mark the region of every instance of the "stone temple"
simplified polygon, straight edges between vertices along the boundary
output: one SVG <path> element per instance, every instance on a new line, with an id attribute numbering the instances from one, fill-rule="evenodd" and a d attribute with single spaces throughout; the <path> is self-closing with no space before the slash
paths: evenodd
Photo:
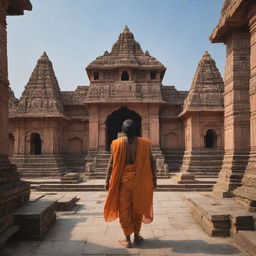
<path id="1" fill-rule="evenodd" d="M 84 172 L 91 177 L 101 177 L 105 175 L 110 146 L 113 139 L 116 139 L 121 131 L 121 123 L 129 117 L 137 123 L 137 135 L 149 138 L 152 143 L 152 150 L 158 162 L 159 171 L 164 170 L 167 177 L 170 172 L 189 172 L 201 177 L 217 177 L 223 159 L 224 123 L 224 83 L 220 73 L 214 61 L 208 52 L 204 53 L 195 72 L 190 91 L 179 91 L 173 86 L 163 86 L 162 81 L 166 71 L 166 67 L 147 51 L 143 51 L 140 45 L 135 39 L 133 33 L 126 26 L 112 47 L 111 52 L 105 51 L 103 55 L 98 57 L 85 68 L 90 82 L 89 86 L 78 86 L 75 91 L 61 91 L 51 61 L 45 52 L 39 58 L 20 99 L 16 99 L 12 91 L 9 103 L 9 153 L 22 176 L 27 177 L 34 177 L 43 176 L 58 177 L 67 170 L 76 170 Z M 209 161 L 213 161 L 209 167 L 205 167 Z"/>
<path id="2" fill-rule="evenodd" d="M 97 214 L 102 203 L 102 195 L 96 193 L 105 181 L 98 179 L 89 179 L 74 185 L 73 174 L 81 173 L 88 178 L 101 178 L 105 176 L 111 141 L 120 135 L 122 120 L 130 118 L 136 122 L 137 135 L 149 138 L 152 142 L 152 150 L 157 162 L 158 176 L 168 183 L 159 182 L 157 189 L 169 187 L 175 188 L 185 183 L 185 193 L 166 193 L 156 192 L 157 197 L 161 195 L 163 202 L 157 204 L 161 220 L 164 214 L 168 222 L 161 222 L 160 239 L 168 228 L 173 234 L 171 239 L 157 241 L 157 249 L 173 248 L 172 252 L 184 255 L 194 249 L 194 253 L 220 255 L 229 254 L 244 255 L 225 246 L 226 240 L 220 240 L 215 244 L 198 229 L 199 236 L 195 236 L 195 228 L 185 230 L 179 226 L 190 226 L 191 220 L 187 222 L 178 217 L 186 218 L 191 213 L 207 234 L 213 237 L 229 237 L 252 255 L 256 254 L 255 224 L 256 220 L 256 50 L 256 0 L 225 0 L 221 13 L 221 18 L 209 37 L 211 43 L 224 43 L 226 47 L 226 64 L 223 80 L 214 61 L 207 51 L 203 54 L 197 68 L 189 91 L 179 91 L 173 86 L 167 86 L 162 83 L 166 68 L 139 45 L 131 31 L 126 26 L 111 50 L 96 59 L 85 68 L 91 84 L 84 86 L 78 86 L 75 91 L 61 91 L 51 61 L 45 52 L 40 57 L 20 99 L 15 98 L 8 81 L 7 28 L 6 17 L 16 15 L 23 15 L 25 11 L 33 10 L 29 0 L 0 0 L 0 7 L 0 250 L 4 247 L 10 237 L 26 240 L 41 240 L 57 218 L 55 211 L 70 211 L 62 220 L 72 219 L 71 233 L 81 233 L 78 223 L 96 215 L 98 222 L 89 222 L 84 230 L 91 237 L 90 226 L 101 227 L 103 220 Z M 96 248 L 95 244 L 104 233 L 99 230 L 93 243 L 86 243 L 83 236 L 80 241 L 71 241 L 70 236 L 64 237 L 68 240 L 46 241 L 37 248 L 33 244 L 25 242 L 28 248 L 40 249 L 35 255 L 47 255 L 55 249 L 56 243 L 61 247 L 55 255 L 62 255 L 65 249 L 72 250 L 80 242 L 85 249 L 83 253 L 95 254 L 95 249 L 100 249 L 101 255 L 107 247 Z M 21 179 L 21 176 L 39 179 L 25 179 L 35 181 L 54 178 L 61 178 L 59 184 L 67 190 L 60 198 L 58 193 L 40 193 L 48 190 L 32 191 L 29 183 Z M 214 180 L 213 191 L 208 193 L 188 193 L 190 185 L 196 183 L 199 187 L 204 188 L 204 179 Z M 77 200 L 76 196 L 69 191 L 82 191 L 85 182 L 89 185 L 90 193 L 82 195 L 85 208 L 73 209 Z M 117 235 L 114 227 L 111 239 Z M 169 218 L 173 221 L 176 226 L 170 226 Z M 60 227 L 61 239 L 65 231 Z M 75 246 L 70 248 L 71 242 L 75 242 Z M 26 247 L 20 247 L 23 254 Z M 156 254 L 170 255 L 162 252 Z M 187 251 L 179 251 L 187 247 Z"/>

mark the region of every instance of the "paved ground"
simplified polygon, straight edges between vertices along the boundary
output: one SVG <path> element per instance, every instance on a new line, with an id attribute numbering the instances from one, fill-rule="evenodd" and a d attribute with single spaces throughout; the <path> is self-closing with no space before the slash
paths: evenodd
<path id="1" fill-rule="evenodd" d="M 175 256 L 180 255 L 196 256 L 207 255 L 225 255 L 229 254 L 246 256 L 247 254 L 236 246 L 230 238 L 214 238 L 208 237 L 194 220 L 189 211 L 189 209 L 181 198 L 186 193 L 164 192 L 155 192 L 154 205 L 155 218 L 154 222 L 148 225 L 143 225 L 141 234 L 144 236 L 145 240 L 141 246 L 130 249 L 124 249 L 119 246 L 117 240 L 124 237 L 117 221 L 110 223 L 105 223 L 102 216 L 104 199 L 106 195 L 105 192 L 80 192 L 75 194 L 80 198 L 79 204 L 81 204 L 80 208 L 75 212 L 65 213 L 60 213 L 55 224 L 45 237 L 44 241 L 26 242 L 13 242 L 5 251 L 2 255 L 21 256 L 47 256 L 110 255 L 171 255 Z"/>

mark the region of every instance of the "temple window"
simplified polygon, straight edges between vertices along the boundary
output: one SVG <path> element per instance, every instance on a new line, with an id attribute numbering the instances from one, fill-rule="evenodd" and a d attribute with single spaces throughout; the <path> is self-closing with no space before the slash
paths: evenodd
<path id="1" fill-rule="evenodd" d="M 156 72 L 152 71 L 150 73 L 150 80 L 156 80 Z"/>
<path id="2" fill-rule="evenodd" d="M 127 71 L 123 71 L 121 77 L 121 81 L 129 81 L 129 75 Z"/>
<path id="3" fill-rule="evenodd" d="M 99 80 L 99 72 L 93 72 L 94 80 Z"/>

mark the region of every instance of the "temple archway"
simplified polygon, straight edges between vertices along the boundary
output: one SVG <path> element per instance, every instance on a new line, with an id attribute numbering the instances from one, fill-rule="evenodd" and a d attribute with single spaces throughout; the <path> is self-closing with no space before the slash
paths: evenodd
<path id="1" fill-rule="evenodd" d="M 205 148 L 216 148 L 217 146 L 217 136 L 216 132 L 212 129 L 211 129 L 207 130 L 207 131 L 204 137 L 204 142 Z"/>
<path id="2" fill-rule="evenodd" d="M 111 113 L 107 118 L 105 123 L 106 125 L 106 150 L 110 150 L 110 146 L 112 142 L 112 140 L 116 139 L 118 137 L 118 133 L 120 133 L 122 129 L 122 123 L 127 119 L 131 119 L 135 122 L 136 126 L 136 134 L 137 136 L 141 136 L 141 121 L 142 119 L 140 115 L 134 111 L 133 111 L 126 107 L 122 107 L 118 110 Z"/>
<path id="3" fill-rule="evenodd" d="M 13 134 L 9 134 L 9 156 L 13 156 L 14 152 L 14 138 Z"/>
<path id="4" fill-rule="evenodd" d="M 33 155 L 40 155 L 42 150 L 41 147 L 42 147 L 42 143 L 41 139 L 40 134 L 36 133 L 32 133 L 30 137 L 30 153 Z"/>

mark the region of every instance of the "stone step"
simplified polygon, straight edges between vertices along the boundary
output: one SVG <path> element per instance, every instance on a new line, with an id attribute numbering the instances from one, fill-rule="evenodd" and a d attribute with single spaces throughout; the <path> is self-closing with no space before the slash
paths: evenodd
<path id="1" fill-rule="evenodd" d="M 41 240 L 49 229 L 52 226 L 56 219 L 55 208 L 56 210 L 56 201 L 51 201 L 46 199 L 44 200 L 40 200 L 33 202 L 29 202 L 24 206 L 20 208 L 13 213 L 15 224 L 20 226 L 20 229 L 16 235 L 16 238 L 20 240 Z"/>
<path id="2" fill-rule="evenodd" d="M 22 179 L 23 178 L 40 178 L 47 177 L 56 178 L 60 178 L 60 174 L 58 173 L 25 173 L 27 172 L 21 174 Z"/>
<path id="3" fill-rule="evenodd" d="M 5 232 L 8 228 L 12 226 L 14 222 L 13 216 L 9 215 L 6 215 L 0 218 L 0 235 Z"/>
<path id="4" fill-rule="evenodd" d="M 43 184 L 36 187 L 34 188 L 40 191 L 50 191 L 54 192 L 59 191 L 103 191 L 104 189 L 104 185 L 100 185 L 94 184 L 96 185 L 87 184 L 89 185 L 83 184 L 75 184 L 77 185 L 71 184 Z M 157 191 L 211 191 L 213 186 L 212 184 L 179 184 L 171 185 L 165 184 L 167 185 L 158 185 L 157 187 Z"/>
<path id="5" fill-rule="evenodd" d="M 66 165 L 63 163 L 57 163 L 59 164 L 53 163 L 23 163 L 19 163 L 18 165 L 17 163 L 17 167 L 20 169 L 25 168 L 37 168 L 37 169 L 42 167 L 46 169 L 47 168 L 64 168 Z"/>
<path id="6" fill-rule="evenodd" d="M 97 160 L 96 164 L 96 168 L 98 166 L 107 167 L 109 161 L 108 160 L 106 161 L 100 161 L 98 162 Z"/>
<path id="7" fill-rule="evenodd" d="M 252 255 L 256 255 L 256 231 L 238 231 L 233 237 L 236 243 L 246 251 Z"/>
<path id="8" fill-rule="evenodd" d="M 241 230 L 255 230 L 253 216 L 248 212 L 243 209 L 238 207 L 235 203 L 233 199 L 223 199 L 215 198 L 209 195 L 196 195 L 194 196 L 186 196 L 185 198 L 187 202 L 191 209 L 192 214 L 202 227 L 206 233 L 210 236 L 219 237 L 227 237 L 231 235 L 236 233 Z"/>
<path id="9" fill-rule="evenodd" d="M 15 225 L 8 228 L 8 229 L 3 232 L 0 236 L 0 250 L 4 248 L 6 245 L 7 241 L 19 231 L 20 227 L 21 226 Z"/>

